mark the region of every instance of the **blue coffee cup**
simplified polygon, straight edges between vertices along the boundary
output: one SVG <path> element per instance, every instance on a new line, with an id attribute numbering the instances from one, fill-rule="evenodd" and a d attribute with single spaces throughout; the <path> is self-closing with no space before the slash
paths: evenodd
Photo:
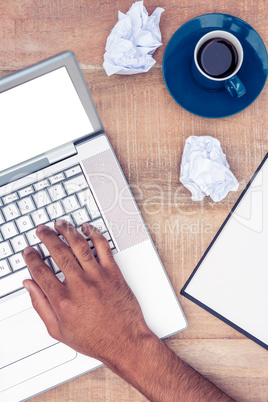
<path id="1" fill-rule="evenodd" d="M 197 43 L 195 47 L 193 60 L 192 65 L 192 70 L 193 76 L 197 84 L 204 88 L 208 90 L 215 91 L 225 88 L 231 96 L 235 99 L 239 98 L 246 93 L 246 89 L 244 85 L 237 75 L 240 69 L 243 62 L 243 49 L 241 44 L 239 40 L 232 34 L 226 31 L 220 30 L 213 30 L 201 37 L 201 38 Z M 217 78 L 208 74 L 200 65 L 199 54 L 201 48 L 214 39 L 228 41 L 234 48 L 236 52 L 237 62 L 230 74 L 221 78 Z M 212 56 L 216 58 L 221 56 L 219 56 L 216 51 Z M 219 63 L 222 61 L 218 59 Z"/>

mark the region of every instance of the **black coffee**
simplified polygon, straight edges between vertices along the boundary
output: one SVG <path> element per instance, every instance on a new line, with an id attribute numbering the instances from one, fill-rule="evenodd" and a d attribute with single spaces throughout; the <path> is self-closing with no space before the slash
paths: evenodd
<path id="1" fill-rule="evenodd" d="M 205 42 L 200 48 L 198 52 L 197 59 L 199 65 L 203 72 L 210 76 L 214 78 L 222 78 L 226 77 L 230 75 L 235 71 L 237 64 L 238 60 L 238 56 L 237 51 L 233 44 L 227 40 L 222 38 L 212 38 Z"/>

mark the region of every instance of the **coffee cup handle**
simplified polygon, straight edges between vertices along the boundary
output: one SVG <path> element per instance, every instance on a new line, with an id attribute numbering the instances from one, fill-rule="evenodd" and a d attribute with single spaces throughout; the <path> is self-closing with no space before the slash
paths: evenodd
<path id="1" fill-rule="evenodd" d="M 246 89 L 244 85 L 237 75 L 236 75 L 226 80 L 225 83 L 225 87 L 229 94 L 234 98 L 238 98 L 242 96 L 246 93 Z"/>

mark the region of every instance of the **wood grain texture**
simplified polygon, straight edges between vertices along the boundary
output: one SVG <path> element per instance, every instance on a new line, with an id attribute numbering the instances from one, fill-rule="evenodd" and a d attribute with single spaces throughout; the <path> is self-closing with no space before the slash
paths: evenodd
<path id="1" fill-rule="evenodd" d="M 176 292 L 179 296 L 180 290 L 206 249 L 268 149 L 268 90 L 266 86 L 257 100 L 244 111 L 232 117 L 214 120 L 197 117 L 180 108 L 170 96 L 164 84 L 162 73 L 162 59 L 167 42 L 175 31 L 188 20 L 202 14 L 220 12 L 234 15 L 246 21 L 254 27 L 267 45 L 268 41 L 268 2 L 263 0 L 213 1 L 165 0 L 158 2 L 147 0 L 145 4 L 150 14 L 158 5 L 165 9 L 161 19 L 163 46 L 155 52 L 156 64 L 150 72 L 134 76 L 117 76 L 107 77 L 102 67 L 104 50 L 107 37 L 117 20 L 117 9 L 126 13 L 133 1 L 121 0 L 114 1 L 80 0 L 8 0 L 0 0 L 0 72 L 1 76 L 67 49 L 74 51 L 81 65 L 89 88 L 109 138 L 113 146 Z M 183 297 L 179 297 L 189 323 L 189 329 L 170 338 L 166 342 L 177 354 L 238 401 L 268 401 L 268 355 L 266 351 Z M 208 198 L 199 203 L 192 202 L 188 192 L 179 182 L 180 163 L 185 140 L 192 134 L 199 135 L 211 135 L 219 139 L 232 170 L 240 182 L 239 191 L 230 194 L 222 201 L 216 204 Z M 34 398 L 33 402 L 64 401 L 145 401 L 144 397 L 106 368 L 102 367 Z"/>

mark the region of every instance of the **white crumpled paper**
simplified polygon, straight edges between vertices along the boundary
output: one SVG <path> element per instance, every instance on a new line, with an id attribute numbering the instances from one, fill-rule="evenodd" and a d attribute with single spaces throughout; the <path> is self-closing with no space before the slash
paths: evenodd
<path id="1" fill-rule="evenodd" d="M 205 196 L 210 195 L 213 201 L 216 202 L 220 201 L 227 195 L 229 191 L 235 191 L 239 188 L 239 183 L 229 168 L 229 165 L 223 152 L 219 141 L 211 136 L 190 136 L 186 141 L 181 164 L 181 172 L 180 181 L 192 194 L 192 201 L 201 201 Z"/>
<path id="2" fill-rule="evenodd" d="M 125 14 L 119 11 L 118 16 L 119 21 L 112 30 L 107 40 L 104 57 L 104 61 L 103 66 L 108 76 L 115 74 L 123 74 L 127 75 L 146 72 L 156 63 L 151 54 L 162 44 L 161 39 L 161 33 L 159 27 L 160 18 L 164 9 L 157 7 L 153 13 L 148 17 L 148 13 L 143 5 L 143 1 L 137 1 L 132 6 L 129 11 Z"/>

